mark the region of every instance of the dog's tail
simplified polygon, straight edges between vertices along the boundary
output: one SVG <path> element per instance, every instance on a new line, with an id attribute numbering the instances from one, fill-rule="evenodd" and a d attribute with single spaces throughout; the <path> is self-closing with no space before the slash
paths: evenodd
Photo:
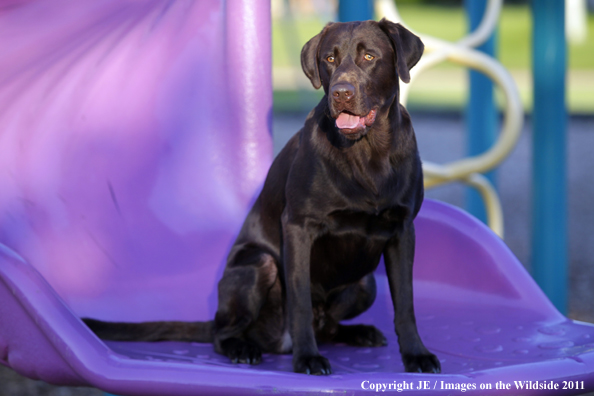
<path id="1" fill-rule="evenodd" d="M 200 322 L 183 322 L 167 321 L 135 323 L 117 322 L 108 322 L 86 318 L 82 318 L 83 322 L 100 338 L 105 340 L 120 341 L 181 341 L 211 343 L 214 341 L 214 321 Z"/>

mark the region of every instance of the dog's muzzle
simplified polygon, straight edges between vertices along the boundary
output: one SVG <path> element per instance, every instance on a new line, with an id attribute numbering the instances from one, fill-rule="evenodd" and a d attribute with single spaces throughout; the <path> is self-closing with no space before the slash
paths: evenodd
<path id="1" fill-rule="evenodd" d="M 364 116 L 358 116 L 344 111 L 340 113 L 336 119 L 336 126 L 340 131 L 341 133 L 346 135 L 358 133 L 364 130 L 365 128 L 370 126 L 374 123 L 376 115 L 376 110 L 374 109 Z"/>

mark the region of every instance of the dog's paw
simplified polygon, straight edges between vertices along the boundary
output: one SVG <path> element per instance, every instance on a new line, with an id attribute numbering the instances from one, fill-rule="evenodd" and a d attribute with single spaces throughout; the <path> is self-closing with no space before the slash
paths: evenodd
<path id="1" fill-rule="evenodd" d="M 302 373 L 316 375 L 328 375 L 332 374 L 331 365 L 330 367 L 329 360 L 319 355 L 315 356 L 295 358 L 293 360 L 294 371 L 298 373 Z"/>
<path id="2" fill-rule="evenodd" d="M 428 353 L 429 354 L 409 355 L 403 355 L 402 358 L 405 368 L 405 372 L 428 373 L 441 373 L 441 366 L 439 361 L 434 354 Z"/>
<path id="3" fill-rule="evenodd" d="M 262 352 L 260 348 L 255 344 L 251 342 L 234 338 L 223 341 L 221 344 L 224 354 L 234 363 L 250 364 L 255 365 L 261 363 Z"/>
<path id="4" fill-rule="evenodd" d="M 341 325 L 338 330 L 335 341 L 345 343 L 352 346 L 375 347 L 385 346 L 388 344 L 386 339 L 382 332 L 375 327 L 370 325 Z"/>

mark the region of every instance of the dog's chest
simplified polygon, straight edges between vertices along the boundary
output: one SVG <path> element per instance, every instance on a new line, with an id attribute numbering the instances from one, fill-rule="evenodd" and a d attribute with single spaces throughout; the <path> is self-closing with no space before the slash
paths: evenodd
<path id="1" fill-rule="evenodd" d="M 405 217 L 407 212 L 406 208 L 400 206 L 396 206 L 385 208 L 371 206 L 365 210 L 348 209 L 344 210 L 337 210 L 331 213 L 327 219 L 327 228 L 329 233 L 337 235 L 346 234 L 359 234 L 371 237 L 390 238 L 394 233 L 399 225 Z"/>
<path id="2" fill-rule="evenodd" d="M 320 284 L 329 290 L 338 286 L 355 282 L 367 274 L 375 270 L 388 240 L 396 235 L 407 210 L 400 207 L 392 207 L 386 209 L 374 211 L 340 210 L 334 211 L 328 217 L 326 223 L 326 231 L 314 241 L 311 254 L 311 271 L 312 281 Z"/>

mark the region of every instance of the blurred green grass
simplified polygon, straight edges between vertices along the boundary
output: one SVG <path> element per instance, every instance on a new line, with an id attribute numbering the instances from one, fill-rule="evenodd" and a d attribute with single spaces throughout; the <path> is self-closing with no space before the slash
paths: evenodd
<path id="1" fill-rule="evenodd" d="M 321 97 L 321 92 L 313 91 L 306 79 L 300 73 L 300 50 L 307 40 L 319 32 L 327 21 L 317 19 L 295 20 L 286 19 L 273 20 L 273 63 L 275 71 L 275 87 L 274 98 L 276 111 L 302 110 L 311 108 Z M 525 109 L 529 112 L 532 104 L 531 91 L 531 14 L 528 6 L 516 5 L 507 5 L 502 8 L 497 37 L 497 58 L 511 73 L 519 88 Z M 458 66 L 450 63 L 445 63 L 421 76 L 411 91 L 408 107 L 453 110 L 460 110 L 466 102 L 467 83 L 465 70 Z M 594 15 L 590 14 L 588 18 L 588 36 L 583 44 L 568 44 L 568 84 L 567 99 L 570 112 L 594 114 Z M 464 36 L 467 28 L 466 17 L 462 8 L 431 5 L 405 4 L 399 5 L 399 11 L 408 25 L 416 31 L 451 41 L 455 41 Z M 297 80 L 296 86 L 291 86 L 290 80 Z"/>

